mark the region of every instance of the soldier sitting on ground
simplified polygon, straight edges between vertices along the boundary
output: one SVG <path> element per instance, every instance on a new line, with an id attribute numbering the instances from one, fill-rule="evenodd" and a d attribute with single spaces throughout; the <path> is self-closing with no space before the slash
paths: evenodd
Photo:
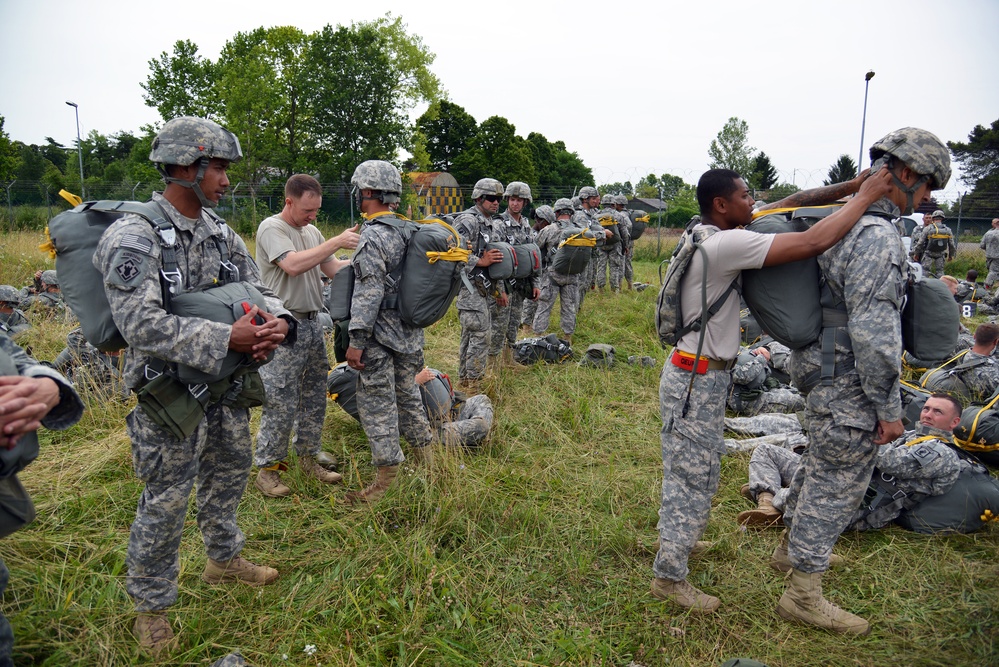
<path id="1" fill-rule="evenodd" d="M 0 285 L 0 329 L 12 336 L 30 329 L 32 325 L 23 312 L 18 307 L 21 300 L 17 289 L 9 285 Z"/>

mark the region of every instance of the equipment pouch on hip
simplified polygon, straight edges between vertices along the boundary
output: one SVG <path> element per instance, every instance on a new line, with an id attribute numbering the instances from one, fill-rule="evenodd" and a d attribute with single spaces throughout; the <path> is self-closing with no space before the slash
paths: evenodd
<path id="1" fill-rule="evenodd" d="M 186 385 L 164 372 L 138 389 L 137 395 L 138 404 L 149 418 L 158 425 L 166 429 L 179 440 L 185 439 L 195 432 L 198 426 L 205 417 L 210 397 L 210 393 L 206 385 Z"/>
<path id="2" fill-rule="evenodd" d="M 260 406 L 265 403 L 266 395 L 263 381 L 258 371 L 250 370 L 244 373 L 238 372 L 231 377 L 209 385 L 208 389 L 213 403 L 218 402 L 228 407 L 239 408 L 250 408 Z"/>
<path id="3" fill-rule="evenodd" d="M 34 520 L 36 515 L 35 508 L 28 493 L 15 474 L 0 480 L 0 538 L 8 536 Z"/>

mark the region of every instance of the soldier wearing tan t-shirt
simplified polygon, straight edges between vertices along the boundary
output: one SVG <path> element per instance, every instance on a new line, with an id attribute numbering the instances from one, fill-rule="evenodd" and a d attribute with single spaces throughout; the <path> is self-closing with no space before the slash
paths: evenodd
<path id="1" fill-rule="evenodd" d="M 299 322 L 297 339 L 293 345 L 283 346 L 260 372 L 269 399 L 263 408 L 254 459 L 259 471 L 254 485 L 266 497 L 285 497 L 292 491 L 280 478 L 293 426 L 296 432 L 295 446 L 300 469 L 325 483 L 334 483 L 342 479 L 339 474 L 326 470 L 316 458 L 321 452 L 321 433 L 326 407 L 326 377 L 329 367 L 323 329 L 317 315 L 322 306 L 322 274 L 331 277 L 348 263 L 333 256 L 336 250 L 356 248 L 359 238 L 356 226 L 327 241 L 313 223 L 322 202 L 321 185 L 311 176 L 300 174 L 290 177 L 285 188 L 285 206 L 281 213 L 266 219 L 258 227 L 256 239 L 256 257 L 263 283 L 277 294 Z"/>
<path id="2" fill-rule="evenodd" d="M 720 604 L 718 598 L 705 594 L 685 581 L 688 573 L 687 561 L 707 523 L 711 499 L 718 487 L 721 457 L 724 451 L 723 424 L 726 398 L 731 382 L 730 370 L 739 351 L 739 296 L 732 290 L 718 312 L 706 324 L 701 358 L 696 358 L 700 334 L 692 331 L 680 339 L 666 364 L 660 380 L 661 444 L 664 470 L 658 527 L 660 546 L 654 562 L 653 595 L 699 613 L 714 612 Z M 733 170 L 717 169 L 706 172 L 696 186 L 702 222 L 693 231 L 708 255 L 707 303 L 714 303 L 745 270 L 786 263 L 818 255 L 844 236 L 870 204 L 885 194 L 890 177 L 886 171 L 866 180 L 858 195 L 844 207 L 805 232 L 764 236 L 738 228 L 751 222 L 754 201 L 744 180 Z M 701 317 L 703 257 L 695 252 L 680 284 L 681 311 L 686 325 Z M 696 372 L 691 383 L 691 367 Z"/>

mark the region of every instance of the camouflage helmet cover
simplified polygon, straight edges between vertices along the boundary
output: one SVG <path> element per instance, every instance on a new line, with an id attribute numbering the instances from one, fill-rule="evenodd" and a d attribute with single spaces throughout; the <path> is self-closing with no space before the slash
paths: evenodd
<path id="1" fill-rule="evenodd" d="M 529 202 L 533 202 L 530 186 L 526 183 L 517 181 L 513 181 L 508 184 L 504 193 L 505 198 L 513 196 L 522 198 Z"/>
<path id="2" fill-rule="evenodd" d="M 553 208 L 556 213 L 563 211 L 569 211 L 571 214 L 575 209 L 572 200 L 565 198 L 560 198 L 555 201 Z"/>
<path id="3" fill-rule="evenodd" d="M 18 304 L 21 299 L 19 290 L 13 286 L 7 285 L 0 285 L 0 303 L 11 304 Z"/>
<path id="4" fill-rule="evenodd" d="M 627 196 L 623 194 L 619 194 L 615 196 L 615 204 L 622 205 L 626 206 L 628 202 Z"/>
<path id="5" fill-rule="evenodd" d="M 195 117 L 183 116 L 172 119 L 165 124 L 154 139 L 149 159 L 158 165 L 173 165 L 188 166 L 203 158 L 218 158 L 233 162 L 239 161 L 242 157 L 240 143 L 234 134 L 211 120 Z"/>
<path id="6" fill-rule="evenodd" d="M 599 193 L 595 187 L 589 186 L 585 186 L 580 189 L 579 194 L 580 199 L 586 199 L 591 197 L 595 197 L 599 196 Z"/>
<path id="7" fill-rule="evenodd" d="M 504 190 L 502 185 L 498 180 L 490 178 L 483 178 L 474 183 L 472 195 L 472 200 L 478 200 L 481 196 L 492 195 L 500 197 L 504 196 Z"/>
<path id="8" fill-rule="evenodd" d="M 365 190 L 372 190 L 382 194 L 376 198 L 386 204 L 399 202 L 402 189 L 402 182 L 400 173 L 396 167 L 387 161 L 377 160 L 367 160 L 357 166 L 351 178 L 351 183 L 358 191 Z"/>
<path id="9" fill-rule="evenodd" d="M 605 193 L 601 198 L 601 205 L 607 206 L 608 205 L 615 205 L 616 201 L 615 195 L 609 193 Z"/>
<path id="10" fill-rule="evenodd" d="M 931 217 L 935 219 L 945 219 L 946 216 L 942 210 L 937 210 L 935 211 L 934 211 Z"/>
<path id="11" fill-rule="evenodd" d="M 575 196 L 570 199 L 574 210 L 581 210 L 582 206 L 581 202 L 581 198 L 579 196 Z"/>
<path id="12" fill-rule="evenodd" d="M 42 272 L 40 277 L 40 281 L 46 285 L 55 286 L 59 286 L 59 281 L 57 271 L 53 270 L 46 270 Z"/>
<path id="13" fill-rule="evenodd" d="M 547 205 L 543 205 L 534 209 L 534 217 L 544 220 L 550 223 L 554 223 L 556 219 L 555 211 L 552 206 Z M 557 200 L 556 205 L 560 201 L 568 201 L 566 200 Z"/>
<path id="14" fill-rule="evenodd" d="M 945 187 L 951 175 L 950 154 L 945 144 L 936 135 L 919 128 L 907 127 L 893 131 L 873 144 L 870 150 L 871 159 L 876 160 L 887 154 L 894 156 L 915 172 L 930 178 L 931 189 L 938 190 Z"/>

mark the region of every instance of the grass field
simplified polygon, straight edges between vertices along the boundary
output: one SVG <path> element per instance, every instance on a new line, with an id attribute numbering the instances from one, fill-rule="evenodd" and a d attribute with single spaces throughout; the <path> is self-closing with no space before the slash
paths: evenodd
<path id="1" fill-rule="evenodd" d="M 691 582 L 723 600 L 717 615 L 692 617 L 648 594 L 661 480 L 657 384 L 659 369 L 618 365 L 606 371 L 561 364 L 505 374 L 487 386 L 497 410 L 493 434 L 479 451 L 442 451 L 432 472 L 407 468 L 400 484 L 372 508 L 351 509 L 342 502 L 345 491 L 371 479 L 370 456 L 361 427 L 330 403 L 323 445 L 340 459 L 345 482 L 332 488 L 288 473 L 294 496 L 283 500 L 265 499 L 251 487 L 240 506 L 240 524 L 247 537 L 246 558 L 278 568 L 282 577 L 272 586 L 212 588 L 199 579 L 206 560 L 192 505 L 181 551 L 180 599 L 170 613 L 180 646 L 160 664 L 205 665 L 235 649 L 257 666 L 408 665 L 717 665 L 730 657 L 753 657 L 773 667 L 922 665 L 943 667 L 999 664 L 999 533 L 995 529 L 971 536 L 927 537 L 895 529 L 842 536 L 836 550 L 848 563 L 824 579 L 826 596 L 872 622 L 870 637 L 848 638 L 783 622 L 774 611 L 783 580 L 765 565 L 779 535 L 738 530 L 734 516 L 749 505 L 737 492 L 746 479 L 747 454 L 726 455 L 706 537 L 716 545 L 691 565 Z M 131 406 L 87 390 L 88 411 L 81 423 L 65 432 L 42 432 L 42 456 L 21 475 L 37 503 L 39 518 L 32 526 L 0 542 L 0 555 L 12 571 L 3 607 L 16 632 L 15 665 L 145 665 L 130 630 L 134 618 L 124 586 L 126 540 L 142 485 L 134 478 L 123 418 Z M 621 361 L 631 354 L 665 359 L 651 326 L 656 287 L 644 291 L 587 295 L 574 342 L 578 353 L 594 342 L 613 344 Z M 37 267 L 52 265 L 36 249 L 38 237 L 11 233 L 0 239 L 0 282 L 21 286 Z M 459 328 L 454 310 L 427 332 L 426 361 L 432 366 L 456 375 Z M 41 359 L 52 359 L 62 347 L 67 325 L 49 321 L 20 339 Z M 636 268 L 638 280 L 657 284 L 655 252 L 645 249 Z"/>

